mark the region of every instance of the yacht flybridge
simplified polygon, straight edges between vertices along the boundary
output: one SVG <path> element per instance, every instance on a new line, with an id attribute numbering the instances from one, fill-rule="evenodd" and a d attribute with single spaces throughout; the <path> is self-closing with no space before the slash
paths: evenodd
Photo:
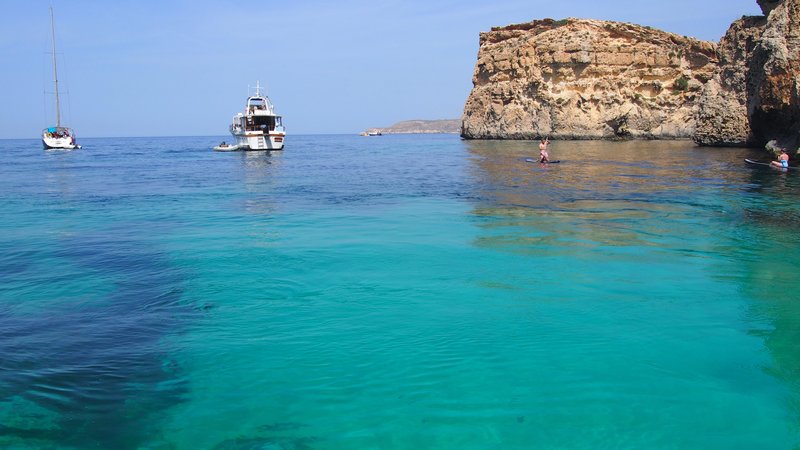
<path id="1" fill-rule="evenodd" d="M 266 95 L 261 96 L 261 88 L 258 82 L 255 88 L 255 95 L 248 97 L 244 111 L 234 116 L 230 127 L 230 131 L 235 140 L 235 144 L 224 149 L 227 150 L 282 150 L 284 146 L 285 130 L 282 124 L 282 117 L 275 114 L 273 105 Z"/>

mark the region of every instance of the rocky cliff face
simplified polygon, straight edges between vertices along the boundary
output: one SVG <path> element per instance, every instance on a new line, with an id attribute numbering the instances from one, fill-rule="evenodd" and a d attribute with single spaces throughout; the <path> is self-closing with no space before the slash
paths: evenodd
<path id="1" fill-rule="evenodd" d="M 750 124 L 757 145 L 774 139 L 784 146 L 796 148 L 800 142 L 800 0 L 786 0 L 778 2 L 763 1 L 759 2 L 768 14 L 765 30 L 753 52 L 753 56 L 750 62 L 750 77 L 748 85 Z"/>
<path id="2" fill-rule="evenodd" d="M 720 67 L 717 75 L 705 87 L 702 98 L 695 141 L 703 145 L 734 145 L 763 146 L 767 141 L 774 140 L 781 146 L 796 148 L 800 141 L 800 26 L 800 0 L 759 0 L 765 17 L 745 17 L 734 23 L 720 43 Z"/>
<path id="3" fill-rule="evenodd" d="M 481 34 L 478 58 L 473 77 L 474 87 L 468 98 L 462 119 L 462 135 L 466 138 L 497 139 L 530 139 L 542 136 L 571 139 L 639 138 L 654 139 L 693 138 L 699 145 L 762 146 L 771 141 L 774 147 L 796 148 L 800 143 L 800 0 L 756 0 L 765 16 L 742 18 L 734 23 L 718 45 L 630 24 L 590 20 L 568 19 L 562 21 L 544 20 L 498 28 Z"/>
<path id="4" fill-rule="evenodd" d="M 698 144 L 705 145 L 732 146 L 751 145 L 755 140 L 750 129 L 748 109 L 748 80 L 753 52 L 766 25 L 766 17 L 746 17 L 734 22 L 718 46 L 720 68 L 712 80 L 704 86 L 696 118 L 696 131 L 693 137 Z"/>
<path id="5" fill-rule="evenodd" d="M 576 19 L 557 21 L 547 19 L 499 28 L 481 34 L 479 54 L 473 77 L 474 87 L 468 98 L 462 119 L 462 137 L 485 139 L 530 139 L 542 136 L 571 139 L 645 138 L 689 138 L 694 134 L 700 90 L 714 75 L 718 65 L 716 45 L 644 27 L 623 23 Z"/>

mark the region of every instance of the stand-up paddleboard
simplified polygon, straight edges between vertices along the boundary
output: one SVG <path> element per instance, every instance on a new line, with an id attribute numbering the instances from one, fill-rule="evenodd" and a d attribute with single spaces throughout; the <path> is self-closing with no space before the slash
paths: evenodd
<path id="1" fill-rule="evenodd" d="M 771 163 L 765 162 L 756 161 L 748 159 L 743 160 L 748 164 L 756 165 L 760 165 L 764 166 L 771 167 L 778 169 L 795 169 L 798 167 L 794 167 L 790 166 L 785 168 L 772 165 Z"/>
<path id="2" fill-rule="evenodd" d="M 531 163 L 540 163 L 538 159 L 536 159 L 526 158 L 525 161 Z M 543 164 L 556 164 L 562 162 L 559 160 L 555 160 L 553 161 L 549 161 L 546 163 Z"/>

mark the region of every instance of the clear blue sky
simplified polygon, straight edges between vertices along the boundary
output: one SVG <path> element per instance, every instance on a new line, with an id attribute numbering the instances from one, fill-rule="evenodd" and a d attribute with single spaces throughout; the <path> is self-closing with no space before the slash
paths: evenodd
<path id="1" fill-rule="evenodd" d="M 718 41 L 733 21 L 744 15 L 761 14 L 755 0 L 673 0 L 666 2 L 631 0 L 527 0 L 391 1 L 343 0 L 336 2 L 309 0 L 212 1 L 200 0 L 105 2 L 85 0 L 5 1 L 0 19 L 0 138 L 37 138 L 42 128 L 53 123 L 51 74 L 48 6 L 54 5 L 60 80 L 68 94 L 63 97 L 62 115 L 79 137 L 225 135 L 230 118 L 243 107 L 249 85 L 261 80 L 290 134 L 354 133 L 369 127 L 387 126 L 400 120 L 459 118 L 471 86 L 471 78 L 477 54 L 479 33 L 492 27 L 544 18 L 579 17 L 631 22 L 706 40 Z"/>

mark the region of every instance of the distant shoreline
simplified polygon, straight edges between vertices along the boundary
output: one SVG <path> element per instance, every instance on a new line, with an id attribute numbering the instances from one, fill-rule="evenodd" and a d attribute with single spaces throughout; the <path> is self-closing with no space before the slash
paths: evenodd
<path id="1" fill-rule="evenodd" d="M 364 133 L 399 134 L 460 134 L 461 130 L 461 119 L 440 119 L 438 120 L 409 120 L 398 122 L 388 127 L 380 128 L 368 128 Z"/>

